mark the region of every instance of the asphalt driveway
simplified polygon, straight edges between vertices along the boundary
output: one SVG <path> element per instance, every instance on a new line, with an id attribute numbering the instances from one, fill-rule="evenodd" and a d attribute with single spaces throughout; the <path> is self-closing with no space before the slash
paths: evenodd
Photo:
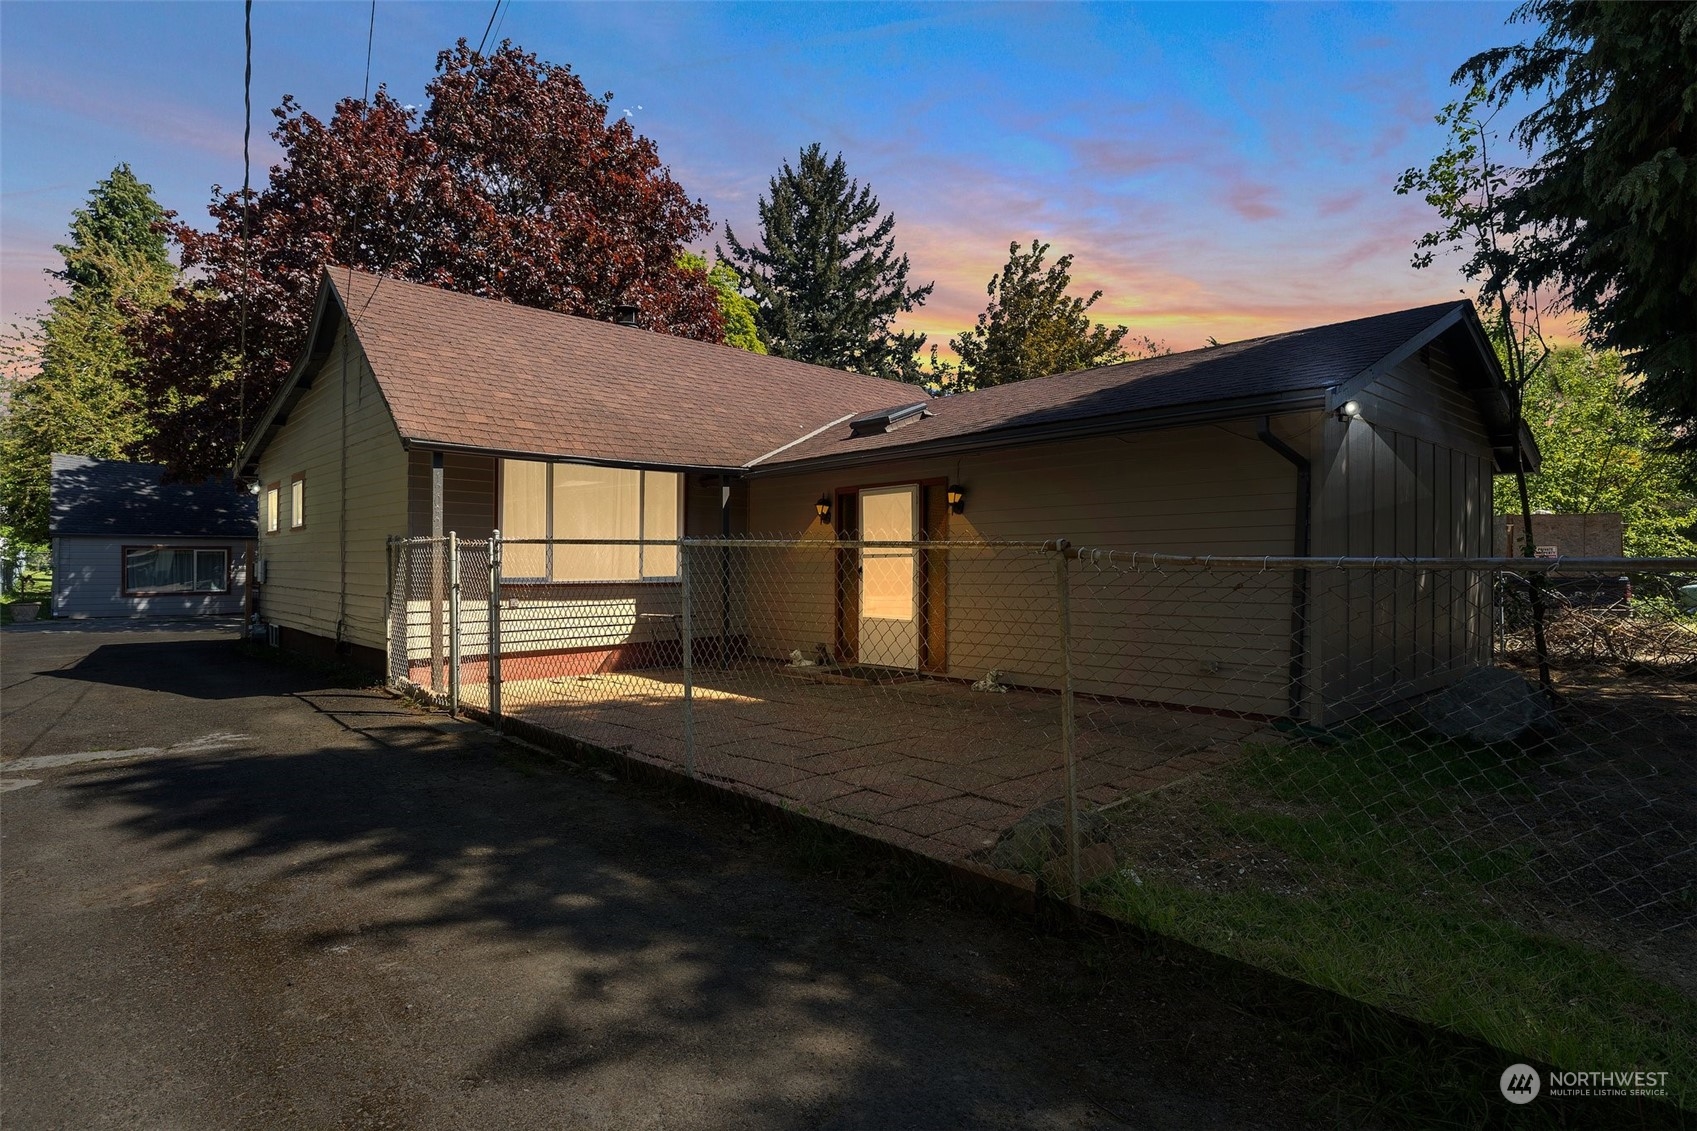
<path id="1" fill-rule="evenodd" d="M 340 689 L 315 674 L 240 655 L 224 629 L 50 624 L 5 630 L 0 819 L 4 841 L 0 1074 L 7 1127 L 1038 1127 L 1239 1127 L 1308 1124 L 1319 1085 L 1294 1023 L 1248 1015 L 1182 973 L 1095 939 L 1048 935 L 1013 917 L 949 906 L 732 814 L 514 746 L 370 691 Z"/>

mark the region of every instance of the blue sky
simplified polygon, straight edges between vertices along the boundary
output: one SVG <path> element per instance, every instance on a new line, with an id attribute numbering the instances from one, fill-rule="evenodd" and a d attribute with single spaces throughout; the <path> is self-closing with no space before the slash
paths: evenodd
<path id="1" fill-rule="evenodd" d="M 838 151 L 898 217 L 897 236 L 918 281 L 937 281 L 935 298 L 907 323 L 941 341 L 972 322 L 1010 241 L 1040 237 L 1075 255 L 1078 288 L 1103 288 L 1098 314 L 1182 348 L 1454 297 L 1462 284 L 1451 269 L 1410 269 L 1411 241 L 1432 222 L 1424 204 L 1393 195 L 1395 177 L 1443 144 L 1432 114 L 1454 95 L 1447 77 L 1474 50 L 1519 38 L 1506 4 L 1322 5 L 549 4 L 515 2 L 501 14 L 499 36 L 573 68 L 655 141 L 678 180 L 745 240 L 753 237 L 756 200 L 781 162 L 815 139 Z M 6 3 L 0 9 L 0 306 L 6 321 L 40 308 L 70 212 L 118 161 L 128 161 L 167 206 L 201 223 L 212 184 L 240 184 L 242 15 L 239 3 L 136 4 Z M 254 13 L 255 180 L 277 159 L 269 111 L 288 92 L 317 114 L 362 88 L 369 4 L 256 2 Z M 378 2 L 371 75 L 404 101 L 419 101 L 440 48 L 481 36 L 494 4 Z"/>

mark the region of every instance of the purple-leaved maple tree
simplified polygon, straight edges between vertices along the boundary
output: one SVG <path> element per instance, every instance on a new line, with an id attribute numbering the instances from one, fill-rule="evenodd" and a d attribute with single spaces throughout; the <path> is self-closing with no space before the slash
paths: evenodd
<path id="1" fill-rule="evenodd" d="M 248 203 L 246 240 L 241 195 L 213 186 L 212 229 L 203 231 L 170 216 L 167 230 L 179 249 L 186 276 L 169 303 L 135 323 L 140 370 L 136 375 L 154 432 L 144 454 L 167 463 L 176 477 L 193 479 L 227 468 L 304 345 L 321 270 L 335 264 L 535 307 L 604 319 L 618 305 L 636 306 L 640 325 L 658 331 L 716 343 L 724 336 L 716 291 L 703 271 L 678 262 L 685 245 L 709 231 L 708 209 L 673 180 L 652 142 L 609 113 L 611 95 L 595 99 L 569 67 L 551 64 L 506 43 L 490 56 L 479 55 L 464 42 L 441 54 L 422 111 L 401 105 L 381 87 L 369 102 L 345 98 L 325 122 L 284 97 L 273 134 L 286 156 Z"/>

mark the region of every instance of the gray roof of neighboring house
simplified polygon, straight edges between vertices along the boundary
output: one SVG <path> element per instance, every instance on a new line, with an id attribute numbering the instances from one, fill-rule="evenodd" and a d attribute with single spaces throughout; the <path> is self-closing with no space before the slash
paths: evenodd
<path id="1" fill-rule="evenodd" d="M 257 536 L 257 504 L 255 498 L 225 477 L 198 483 L 165 483 L 163 466 L 58 454 L 51 456 L 50 534 L 148 538 L 156 537 L 252 538 Z"/>

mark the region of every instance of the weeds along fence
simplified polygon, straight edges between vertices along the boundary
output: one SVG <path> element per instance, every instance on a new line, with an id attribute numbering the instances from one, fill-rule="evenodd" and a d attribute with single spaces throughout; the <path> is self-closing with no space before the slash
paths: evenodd
<path id="1" fill-rule="evenodd" d="M 390 683 L 501 723 L 512 718 L 760 797 L 952 862 L 1003 876 L 1214 950 L 1580 1069 L 1603 1063 L 1697 1073 L 1697 598 L 1697 560 L 1337 559 L 1183 557 L 1034 542 L 889 542 L 740 538 L 654 543 L 449 538 L 392 543 Z"/>

